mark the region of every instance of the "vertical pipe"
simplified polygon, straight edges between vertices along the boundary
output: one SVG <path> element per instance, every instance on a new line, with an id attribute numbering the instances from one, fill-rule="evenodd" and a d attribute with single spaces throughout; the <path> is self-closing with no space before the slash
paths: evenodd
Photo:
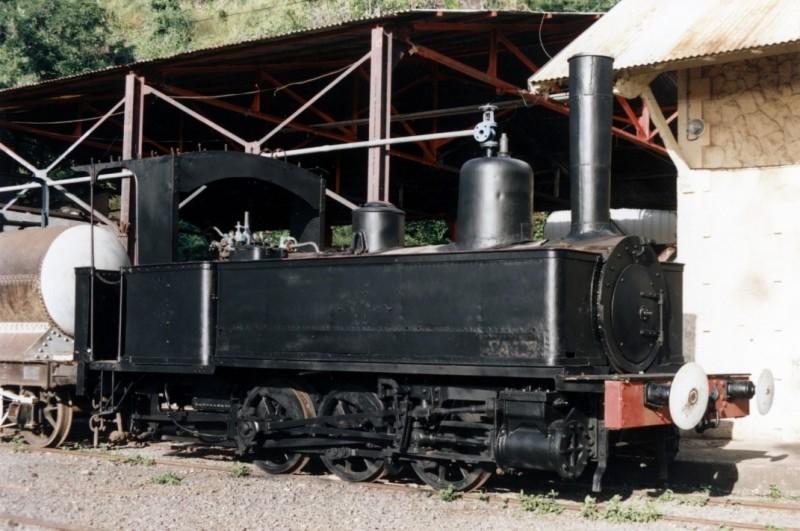
<path id="1" fill-rule="evenodd" d="M 613 104 L 613 58 L 597 55 L 580 54 L 569 58 L 570 162 L 571 208 L 572 212 L 571 230 L 566 239 L 575 240 L 618 235 L 619 231 L 610 220 L 610 195 L 611 135 Z"/>
<path id="2" fill-rule="evenodd" d="M 41 220 L 40 224 L 42 228 L 48 227 L 49 223 L 50 198 L 49 187 L 44 180 L 41 189 Z"/>

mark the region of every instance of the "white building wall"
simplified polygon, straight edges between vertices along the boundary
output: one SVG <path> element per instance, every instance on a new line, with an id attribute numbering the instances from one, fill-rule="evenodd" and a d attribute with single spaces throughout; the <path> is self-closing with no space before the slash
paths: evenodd
<path id="1" fill-rule="evenodd" d="M 678 261 L 685 263 L 684 293 L 685 349 L 687 356 L 699 362 L 707 372 L 750 372 L 756 377 L 763 368 L 771 368 L 776 378 L 775 406 L 768 416 L 761 418 L 752 402 L 752 416 L 725 425 L 711 434 L 737 438 L 800 441 L 800 279 L 800 53 L 787 53 L 701 67 L 679 72 L 679 121 L 677 132 L 681 158 L 692 168 L 678 171 Z M 692 137 L 688 126 L 690 120 L 700 120 L 704 131 Z"/>
<path id="2" fill-rule="evenodd" d="M 800 438 L 800 284 L 800 165 L 782 167 L 708 170 L 688 170 L 678 177 L 678 261 L 685 263 L 684 293 L 685 353 L 703 366 L 707 372 L 751 372 L 755 375 L 768 366 L 776 376 L 776 392 L 773 410 L 765 417 L 758 415 L 754 403 L 750 417 L 728 423 L 711 435 L 729 435 L 738 439 L 764 439 L 796 442 Z"/>

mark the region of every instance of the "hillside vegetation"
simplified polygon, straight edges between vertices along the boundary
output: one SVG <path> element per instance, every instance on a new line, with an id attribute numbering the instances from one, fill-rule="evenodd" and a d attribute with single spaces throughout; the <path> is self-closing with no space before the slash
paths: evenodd
<path id="1" fill-rule="evenodd" d="M 171 55 L 185 51 L 261 37 L 395 11 L 418 8 L 543 10 L 550 11 L 600 11 L 608 9 L 619 0 L 57 0 L 0 0 L 0 87 L 33 82 L 112 65 Z"/>

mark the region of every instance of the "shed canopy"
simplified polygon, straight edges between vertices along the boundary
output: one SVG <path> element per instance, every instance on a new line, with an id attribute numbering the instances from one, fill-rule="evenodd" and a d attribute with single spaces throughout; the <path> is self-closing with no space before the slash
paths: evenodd
<path id="1" fill-rule="evenodd" d="M 623 0 L 563 49 L 529 79 L 529 86 L 557 83 L 568 77 L 568 59 L 575 54 L 584 53 L 600 54 L 615 57 L 614 71 L 649 72 L 695 66 L 710 61 L 721 62 L 770 53 L 781 53 L 800 44 L 800 0 Z"/>

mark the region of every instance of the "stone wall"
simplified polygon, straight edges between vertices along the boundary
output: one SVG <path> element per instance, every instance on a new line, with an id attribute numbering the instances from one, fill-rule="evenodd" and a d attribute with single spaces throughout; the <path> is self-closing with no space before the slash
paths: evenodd
<path id="1" fill-rule="evenodd" d="M 800 163 L 800 53 L 792 53 L 690 69 L 684 76 L 683 86 L 678 88 L 686 96 L 683 102 L 684 113 L 679 125 L 679 142 L 691 168 L 735 168 L 777 166 Z M 694 136 L 687 132 L 688 119 L 701 118 L 705 125 L 704 132 Z"/>

